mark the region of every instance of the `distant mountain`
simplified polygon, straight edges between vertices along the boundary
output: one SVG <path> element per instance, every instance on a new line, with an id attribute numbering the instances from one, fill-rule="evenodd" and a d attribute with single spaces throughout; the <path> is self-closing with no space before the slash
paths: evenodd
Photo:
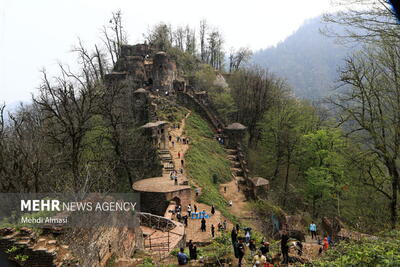
<path id="1" fill-rule="evenodd" d="M 338 44 L 336 44 L 334 38 L 326 37 L 319 32 L 325 26 L 321 21 L 321 16 L 313 19 L 306 21 L 297 31 L 275 47 L 268 48 L 254 53 L 253 59 L 254 63 L 266 67 L 274 73 L 281 77 L 286 79 L 293 88 L 295 95 L 301 98 L 315 99 L 328 95 L 338 79 L 338 68 L 344 63 L 343 59 L 355 49 Z M 339 26 L 333 25 L 332 29 L 338 32 L 344 31 Z"/>

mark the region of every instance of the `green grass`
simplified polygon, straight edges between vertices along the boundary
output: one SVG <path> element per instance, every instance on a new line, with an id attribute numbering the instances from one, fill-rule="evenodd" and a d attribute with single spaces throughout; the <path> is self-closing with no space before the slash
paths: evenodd
<path id="1" fill-rule="evenodd" d="M 202 191 L 199 201 L 208 205 L 213 205 L 228 219 L 234 223 L 238 222 L 237 218 L 229 212 L 227 202 L 219 192 L 219 185 L 213 183 L 213 175 L 216 174 L 218 178 L 218 183 L 224 183 L 232 180 L 230 166 L 226 153 L 222 146 L 213 138 L 213 134 L 209 125 L 197 114 L 192 112 L 186 121 L 185 134 L 190 138 L 191 142 L 190 147 L 185 156 L 186 162 L 186 168 L 189 176 L 194 180 L 196 184 L 200 186 Z"/>
<path id="2" fill-rule="evenodd" d="M 327 267 L 354 266 L 400 266 L 400 231 L 393 230 L 389 235 L 377 236 L 376 238 L 366 239 L 359 241 L 349 240 L 351 241 L 342 241 L 330 249 L 319 259 L 305 266 Z"/>
<path id="3" fill-rule="evenodd" d="M 171 123 L 180 123 L 185 116 L 189 111 L 189 110 L 183 107 L 178 105 L 172 101 L 164 98 L 160 98 L 156 100 L 157 107 L 157 111 L 156 111 L 158 119 L 161 120 L 168 121 Z"/>

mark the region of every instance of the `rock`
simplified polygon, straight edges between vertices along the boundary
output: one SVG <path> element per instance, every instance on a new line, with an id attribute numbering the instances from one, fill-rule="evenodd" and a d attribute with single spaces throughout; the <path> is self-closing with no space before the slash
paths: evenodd
<path id="1" fill-rule="evenodd" d="M 56 245 L 57 244 L 57 240 L 50 240 L 46 243 L 49 245 Z"/>
<path id="2" fill-rule="evenodd" d="M 20 233 L 24 235 L 31 235 L 33 233 L 31 229 L 25 227 L 21 227 L 20 229 Z"/>
<path id="3" fill-rule="evenodd" d="M 16 229 L 7 227 L 5 228 L 0 229 L 0 236 L 6 236 L 11 234 L 15 232 L 15 230 Z"/>

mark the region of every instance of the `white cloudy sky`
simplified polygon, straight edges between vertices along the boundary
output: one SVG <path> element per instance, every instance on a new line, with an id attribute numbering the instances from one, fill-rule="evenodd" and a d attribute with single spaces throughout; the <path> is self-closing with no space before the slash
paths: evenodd
<path id="1" fill-rule="evenodd" d="M 108 22 L 112 11 L 121 9 L 126 30 L 128 34 L 130 43 L 142 41 L 142 33 L 147 30 L 149 26 L 161 21 L 175 25 L 190 25 L 198 28 L 199 21 L 205 18 L 209 23 L 219 28 L 224 35 L 227 48 L 246 46 L 256 50 L 274 45 L 283 40 L 300 26 L 306 19 L 314 17 L 331 10 L 330 0 L 198 0 L 82 0 L 0 0 L 0 102 L 11 104 L 17 101 L 28 101 L 40 82 L 40 69 L 45 68 L 53 74 L 58 61 L 70 63 L 72 57 L 69 51 L 79 36 L 88 45 L 99 42 L 100 28 Z"/>

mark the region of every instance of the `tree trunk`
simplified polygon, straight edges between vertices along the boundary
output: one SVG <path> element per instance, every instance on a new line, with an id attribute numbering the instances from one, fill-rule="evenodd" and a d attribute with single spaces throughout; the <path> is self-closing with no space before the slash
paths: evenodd
<path id="1" fill-rule="evenodd" d="M 284 190 L 283 207 L 287 206 L 286 205 L 287 194 L 288 188 L 289 175 L 290 167 L 290 153 L 288 153 L 287 160 L 287 164 L 285 180 Z"/>
<path id="2" fill-rule="evenodd" d="M 392 165 L 392 197 L 390 205 L 391 215 L 391 225 L 392 229 L 395 229 L 396 228 L 397 220 L 398 215 L 397 210 L 398 191 L 399 187 L 399 172 L 397 171 L 395 163 L 393 164 Z"/>

